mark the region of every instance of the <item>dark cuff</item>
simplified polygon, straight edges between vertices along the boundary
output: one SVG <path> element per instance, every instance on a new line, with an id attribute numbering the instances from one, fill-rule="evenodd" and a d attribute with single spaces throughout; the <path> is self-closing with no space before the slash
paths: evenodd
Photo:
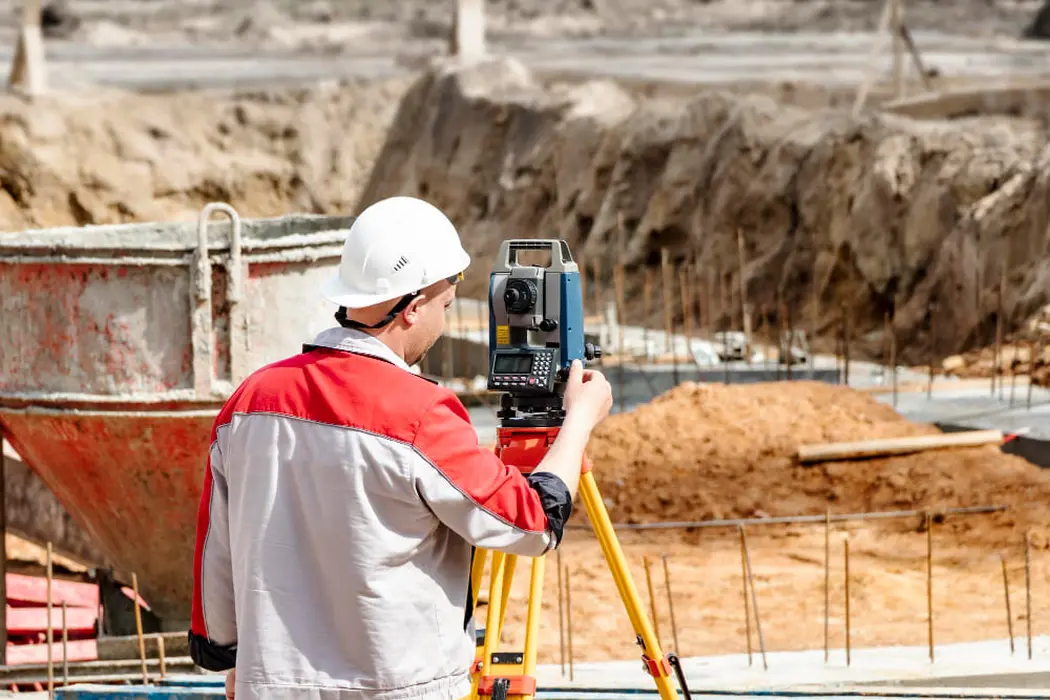
<path id="1" fill-rule="evenodd" d="M 188 633 L 190 655 L 195 664 L 209 671 L 224 671 L 234 668 L 236 664 L 237 645 L 220 646 L 203 636 L 195 634 L 191 629 Z"/>
<path id="2" fill-rule="evenodd" d="M 535 472 L 526 476 L 529 485 L 538 493 L 550 527 L 555 537 L 555 548 L 559 545 L 562 539 L 564 527 L 572 512 L 573 505 L 571 496 L 565 483 L 555 474 L 547 472 Z"/>

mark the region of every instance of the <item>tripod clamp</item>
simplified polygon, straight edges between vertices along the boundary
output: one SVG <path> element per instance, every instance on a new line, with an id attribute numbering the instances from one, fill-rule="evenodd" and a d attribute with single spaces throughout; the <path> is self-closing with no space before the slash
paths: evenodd
<path id="1" fill-rule="evenodd" d="M 642 657 L 644 671 L 649 675 L 655 678 L 663 676 L 669 676 L 674 673 L 683 692 L 684 700 L 691 700 L 691 695 L 680 659 L 674 652 L 665 653 L 660 662 L 643 652 Z M 636 640 L 638 645 L 644 649 L 645 645 L 641 635 L 637 635 Z"/>
<path id="2" fill-rule="evenodd" d="M 670 676 L 673 670 L 670 660 L 671 654 L 667 653 L 658 661 L 644 653 L 641 656 L 643 663 L 643 668 L 651 677 Z M 638 641 L 640 646 L 642 646 L 642 641 L 639 636 Z"/>

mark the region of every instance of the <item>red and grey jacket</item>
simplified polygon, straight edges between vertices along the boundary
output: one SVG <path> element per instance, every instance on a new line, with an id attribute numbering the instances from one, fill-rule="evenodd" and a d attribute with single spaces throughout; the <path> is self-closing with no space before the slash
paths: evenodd
<path id="1" fill-rule="evenodd" d="M 196 664 L 215 671 L 237 667 L 237 700 L 281 698 L 308 692 L 317 697 L 458 700 L 470 693 L 469 667 L 476 651 L 469 573 L 474 546 L 536 557 L 557 546 L 573 504 L 565 484 L 552 473 L 521 474 L 481 447 L 461 401 L 450 391 L 412 373 L 403 361 L 380 341 L 353 329 L 333 328 L 323 332 L 303 353 L 258 370 L 236 390 L 215 420 L 198 519 L 190 649 Z"/>

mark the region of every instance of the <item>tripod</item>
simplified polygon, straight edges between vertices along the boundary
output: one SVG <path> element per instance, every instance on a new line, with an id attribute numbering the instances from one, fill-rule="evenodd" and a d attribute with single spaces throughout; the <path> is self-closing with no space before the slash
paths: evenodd
<path id="1" fill-rule="evenodd" d="M 480 700 L 484 696 L 491 696 L 492 700 L 533 700 L 536 692 L 535 666 L 545 560 L 545 555 L 532 559 L 524 648 L 523 652 L 497 652 L 518 556 L 477 549 L 471 572 L 473 600 L 477 600 L 487 559 L 491 554 L 492 564 L 489 579 L 489 598 L 485 628 L 473 669 L 471 700 Z M 663 655 L 632 578 L 625 558 L 592 474 L 586 457 L 581 468 L 579 493 L 643 652 L 644 670 L 653 677 L 662 700 L 677 700 L 677 692 L 670 679 L 673 667 L 686 700 L 691 698 L 678 657 L 674 654 Z M 504 427 L 497 428 L 497 453 L 505 463 L 527 475 L 537 467 L 558 434 L 560 426 Z"/>

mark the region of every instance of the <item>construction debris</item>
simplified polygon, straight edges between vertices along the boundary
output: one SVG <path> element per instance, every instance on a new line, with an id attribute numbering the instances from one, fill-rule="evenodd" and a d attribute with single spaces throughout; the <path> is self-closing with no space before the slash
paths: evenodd
<path id="1" fill-rule="evenodd" d="M 1028 377 L 1034 386 L 1050 386 L 1050 330 L 1050 306 L 1045 306 L 1032 315 L 1021 328 L 992 344 L 945 358 L 941 363 L 941 369 L 945 375 L 963 378 Z"/>

